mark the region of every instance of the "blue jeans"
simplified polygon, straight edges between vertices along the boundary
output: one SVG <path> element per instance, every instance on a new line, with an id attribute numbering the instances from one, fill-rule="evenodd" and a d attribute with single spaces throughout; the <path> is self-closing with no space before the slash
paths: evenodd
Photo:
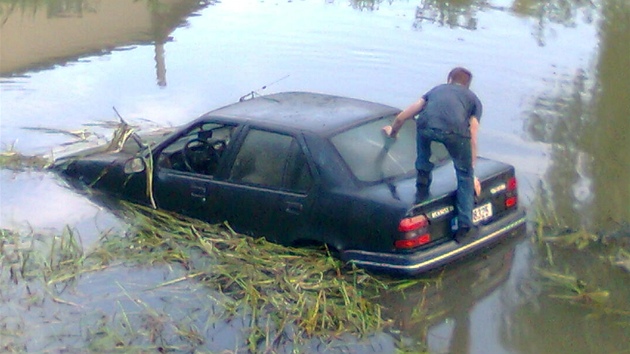
<path id="1" fill-rule="evenodd" d="M 457 134 L 434 129 L 418 129 L 417 136 L 417 153 L 416 168 L 418 172 L 417 182 L 418 194 L 427 193 L 432 180 L 432 171 L 435 165 L 430 162 L 431 154 L 431 142 L 434 141 L 441 143 L 445 146 L 453 161 L 457 179 L 456 203 L 455 208 L 457 212 L 459 227 L 472 227 L 472 211 L 474 204 L 474 172 L 472 164 L 472 150 L 470 137 L 465 137 Z"/>

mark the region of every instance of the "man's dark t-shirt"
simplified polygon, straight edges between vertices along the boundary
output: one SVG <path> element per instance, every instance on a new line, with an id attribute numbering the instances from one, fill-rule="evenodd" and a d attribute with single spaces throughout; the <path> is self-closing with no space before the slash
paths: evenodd
<path id="1" fill-rule="evenodd" d="M 443 84 L 433 88 L 422 97 L 425 101 L 425 105 L 419 114 L 417 123 L 419 129 L 425 129 L 430 128 L 457 134 L 466 137 L 470 137 L 470 117 L 474 116 L 480 121 L 482 113 L 482 104 L 476 95 L 470 89 L 458 84 Z"/>

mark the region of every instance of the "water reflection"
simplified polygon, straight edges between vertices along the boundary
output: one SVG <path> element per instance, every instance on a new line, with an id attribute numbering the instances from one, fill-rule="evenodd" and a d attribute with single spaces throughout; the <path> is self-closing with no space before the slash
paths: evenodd
<path id="1" fill-rule="evenodd" d="M 521 235 L 460 263 L 451 266 L 440 273 L 401 291 L 387 291 L 378 301 L 383 305 L 385 317 L 394 319 L 394 327 L 402 332 L 401 342 L 414 349 L 418 349 L 428 344 L 430 352 L 442 352 L 463 354 L 473 352 L 473 332 L 487 338 L 494 336 L 492 325 L 472 328 L 471 324 L 480 322 L 475 308 L 490 297 L 503 292 L 503 288 L 510 276 L 513 266 L 516 247 L 523 241 L 524 231 Z M 492 306 L 496 308 L 497 299 L 491 299 Z"/>
<path id="2" fill-rule="evenodd" d="M 597 8 L 596 1 L 586 0 L 549 0 L 545 1 L 535 0 L 515 0 L 512 6 L 512 10 L 515 14 L 529 17 L 537 20 L 533 33 L 540 46 L 546 45 L 547 37 L 555 35 L 552 24 L 558 24 L 569 27 L 573 27 L 577 26 L 579 17 L 586 23 L 591 23 L 595 16 Z"/>
<path id="3" fill-rule="evenodd" d="M 605 262 L 594 261 L 600 255 L 595 252 L 578 252 L 568 248 L 554 251 L 554 263 L 565 272 L 576 279 L 575 284 L 559 284 L 540 277 L 532 273 L 522 280 L 522 288 L 527 290 L 530 295 L 522 299 L 520 303 L 510 309 L 503 325 L 499 327 L 501 339 L 505 347 L 516 353 L 570 353 L 574 354 L 601 353 L 626 353 L 628 349 L 627 339 L 630 338 L 630 304 L 628 300 L 627 274 L 619 269 L 613 269 Z M 579 297 L 575 292 L 569 291 L 571 286 L 582 286 L 588 291 L 608 291 L 610 297 L 600 303 L 593 303 Z M 548 266 L 538 260 L 533 269 Z"/>
<path id="4" fill-rule="evenodd" d="M 551 163 L 540 188 L 540 197 L 546 214 L 552 213 L 558 224 L 574 228 L 584 228 L 600 231 L 626 227 L 630 221 L 630 156 L 626 152 L 630 139 L 630 106 L 624 98 L 630 90 L 630 81 L 622 77 L 630 65 L 630 32 L 627 27 L 630 16 L 630 4 L 622 0 L 610 0 L 605 2 L 604 17 L 600 29 L 600 51 L 596 71 L 579 71 L 572 77 L 564 77 L 559 80 L 556 89 L 539 97 L 532 112 L 527 121 L 527 129 L 532 138 L 551 145 Z"/>
<path id="5" fill-rule="evenodd" d="M 423 0 L 421 4 L 416 9 L 414 27 L 418 29 L 422 28 L 422 22 L 427 21 L 433 24 L 438 24 L 441 26 L 447 26 L 451 28 L 458 27 L 473 30 L 477 29 L 477 25 L 478 21 L 476 17 L 477 12 L 488 7 L 487 1 L 481 0 L 457 0 L 453 1 L 435 0 Z"/>
<path id="6" fill-rule="evenodd" d="M 149 0 L 145 1 L 123 0 L 109 0 L 104 2 L 95 0 L 59 0 L 37 1 L 11 0 L 0 2 L 0 21 L 2 32 L 0 75 L 9 76 L 38 67 L 45 68 L 71 61 L 93 54 L 101 55 L 115 49 L 131 45 L 152 43 L 155 47 L 155 61 L 157 82 L 159 86 L 166 86 L 165 44 L 169 41 L 171 32 L 186 23 L 186 19 L 194 12 L 212 3 L 212 1 L 184 0 Z"/>
<path id="7" fill-rule="evenodd" d="M 72 225 L 78 236 L 82 245 L 88 248 L 95 244 L 103 231 L 109 229 L 115 229 L 121 227 L 121 221 L 112 214 L 93 203 L 83 195 L 60 185 L 57 176 L 51 173 L 38 173 L 34 172 L 16 173 L 6 170 L 0 170 L 0 227 L 15 230 L 29 236 L 36 230 L 62 230 L 68 225 Z"/>
<path id="8" fill-rule="evenodd" d="M 535 28 L 532 33 L 540 46 L 545 46 L 548 35 L 554 35 L 552 24 L 558 24 L 569 27 L 575 27 L 581 18 L 584 23 L 592 23 L 596 9 L 595 3 L 589 0 L 551 0 L 547 1 L 531 0 L 517 0 L 508 6 L 499 5 L 485 0 L 457 0 L 453 1 L 437 0 L 422 0 L 421 4 L 417 6 L 413 27 L 420 30 L 425 21 L 433 25 L 446 26 L 452 28 L 461 28 L 469 30 L 476 30 L 478 26 L 478 12 L 489 10 L 507 12 L 520 16 L 535 19 L 536 23 Z"/>
<path id="9" fill-rule="evenodd" d="M 380 4 L 384 1 L 382 0 L 351 0 L 352 7 L 355 9 L 363 11 L 364 10 L 369 11 L 373 11 L 378 9 Z M 391 4 L 391 2 L 395 0 L 389 0 L 386 2 Z M 334 0 L 329 0 L 327 1 L 331 2 Z"/>
<path id="10" fill-rule="evenodd" d="M 630 17 L 630 3 L 624 0 L 607 0 L 602 2 L 602 20 L 599 27 L 600 49 L 595 65 L 548 82 L 550 89 L 539 97 L 526 122 L 526 129 L 533 139 L 550 145 L 550 164 L 539 186 L 537 210 L 544 222 L 569 228 L 591 230 L 616 245 L 627 245 L 630 238 L 630 158 L 626 151 L 630 140 L 630 106 L 625 98 L 630 89 L 630 82 L 624 75 L 630 65 L 630 33 L 628 25 Z M 533 274 L 528 282 L 537 295 L 514 309 L 509 324 L 502 329 L 502 335 L 507 346 L 524 353 L 556 352 L 579 353 L 599 353 L 628 352 L 627 340 L 630 336 L 629 316 L 630 312 L 628 274 L 621 269 L 613 268 L 603 255 L 596 250 L 587 249 L 576 252 L 574 248 L 564 249 L 554 246 L 552 258 L 539 255 L 536 261 L 542 267 L 555 269 L 576 279 L 574 286 L 587 287 L 592 291 L 602 291 L 609 295 L 604 303 L 594 306 L 577 294 L 540 281 L 540 277 Z M 571 336 L 571 340 L 566 340 L 567 333 L 582 334 Z"/>
<path id="11" fill-rule="evenodd" d="M 625 0 L 608 0 L 605 4 L 604 13 L 605 17 L 600 28 L 601 37 L 599 62 L 597 70 L 598 76 L 597 80 L 599 89 L 596 96 L 593 123 L 581 139 L 586 151 L 592 158 L 589 170 L 593 180 L 594 199 L 591 204 L 589 212 L 592 216 L 592 222 L 597 226 L 603 226 L 611 223 L 630 223 L 630 156 L 627 152 L 627 148 L 630 144 L 630 105 L 627 100 L 627 96 L 630 91 L 630 82 L 627 75 L 630 64 L 630 3 Z"/>

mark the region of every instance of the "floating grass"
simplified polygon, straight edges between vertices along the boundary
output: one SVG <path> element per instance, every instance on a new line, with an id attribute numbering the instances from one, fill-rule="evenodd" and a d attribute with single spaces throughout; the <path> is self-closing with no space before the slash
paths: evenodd
<path id="1" fill-rule="evenodd" d="M 34 170 L 42 170 L 48 167 L 52 164 L 52 160 L 42 155 L 34 155 L 30 156 L 19 153 L 12 147 L 7 150 L 0 153 L 0 168 L 17 171 Z"/>
<path id="2" fill-rule="evenodd" d="M 578 303 L 589 304 L 593 303 L 596 304 L 603 305 L 608 301 L 610 294 L 608 291 L 593 288 L 583 280 L 579 279 L 577 276 L 569 274 L 558 273 L 543 269 L 539 269 L 538 272 L 548 283 L 550 287 L 556 289 L 555 293 L 548 295 L 552 298 L 563 299 Z"/>
<path id="3" fill-rule="evenodd" d="M 200 221 L 127 203 L 121 203 L 117 209 L 129 226 L 123 234 L 107 230 L 93 249 L 85 250 L 80 236 L 73 228 L 65 228 L 57 235 L 19 234 L 6 229 L 2 232 L 0 273 L 5 274 L 5 265 L 14 265 L 18 285 L 29 289 L 29 306 L 43 306 L 51 303 L 77 312 L 81 324 L 76 335 L 60 331 L 59 348 L 80 348 L 96 352 L 157 352 L 161 351 L 194 352 L 208 347 L 208 329 L 214 321 L 245 321 L 243 343 L 235 352 L 273 352 L 289 343 L 298 352 L 314 341 L 336 345 L 346 336 L 363 337 L 384 330 L 398 338 L 392 322 L 375 299 L 385 292 L 393 296 L 417 285 L 440 286 L 440 280 L 378 278 L 339 260 L 325 247 L 303 248 L 287 247 L 235 233 L 228 224 L 211 225 Z M 179 286 L 185 289 L 199 286 L 209 291 L 208 302 L 215 303 L 222 309 L 214 314 L 221 320 L 203 316 L 212 311 L 202 306 L 182 317 L 153 307 L 137 293 L 130 292 L 121 284 L 120 291 L 132 305 L 119 305 L 114 313 L 92 313 L 84 303 L 67 295 L 64 291 L 75 289 L 87 273 L 112 268 L 125 269 L 128 265 L 130 269 L 154 267 L 172 269 L 175 276 L 141 290 L 146 294 L 158 294 Z M 409 302 L 414 305 L 413 323 L 420 323 L 434 314 L 427 312 L 423 297 Z M 401 332 L 399 347 L 415 353 L 422 343 L 410 342 Z M 5 351 L 22 353 L 21 341 L 17 338 Z M 64 339 L 79 336 L 79 346 L 64 347 Z M 188 295 L 170 297 L 168 302 L 185 304 L 189 299 Z M 0 332 L 0 342 L 8 337 Z M 15 333 L 25 325 L 10 330 Z M 0 282 L 0 290 L 8 285 Z"/>
<path id="4" fill-rule="evenodd" d="M 47 286 L 53 287 L 71 281 L 81 274 L 102 269 L 103 265 L 93 262 L 85 263 L 86 257 L 83 251 L 83 247 L 71 228 L 65 227 L 61 234 L 50 237 L 31 233 L 25 237 L 14 231 L 4 229 L 0 229 L 0 266 L 10 268 L 10 277 L 15 285 L 21 281 L 40 280 Z"/>
<path id="5" fill-rule="evenodd" d="M 109 129 L 113 130 L 112 138 L 108 139 L 101 134 L 86 128 L 78 130 L 69 130 L 41 127 L 23 127 L 22 129 L 48 134 L 61 135 L 73 139 L 58 146 L 62 150 L 54 153 L 31 155 L 26 155 L 16 150 L 15 142 L 8 146 L 3 146 L 3 151 L 0 151 L 0 168 L 21 171 L 30 169 L 43 170 L 49 167 L 54 163 L 54 154 L 67 152 L 72 146 L 76 145 L 75 149 L 81 146 L 95 146 L 102 145 L 102 151 L 120 151 L 128 140 L 131 138 L 141 145 L 141 141 L 136 132 L 136 127 L 129 124 L 123 119 L 114 107 L 114 110 L 118 117 L 118 121 L 104 121 L 95 123 L 85 124 L 85 126 Z M 101 144 L 106 141 L 105 145 Z"/>
<path id="6" fill-rule="evenodd" d="M 124 265 L 133 267 L 141 266 L 176 267 L 181 275 L 143 290 L 149 293 L 161 291 L 181 283 L 199 285 L 217 294 L 214 299 L 223 309 L 221 317 L 228 322 L 236 318 L 247 319 L 246 346 L 250 352 L 267 351 L 289 340 L 299 347 L 299 343 L 315 338 L 324 342 L 348 334 L 359 337 L 374 333 L 389 326 L 374 298 L 390 286 L 404 288 L 405 281 L 384 281 L 340 261 L 325 248 L 292 248 L 235 233 L 227 224 L 213 225 L 144 207 L 122 203 L 122 212 L 130 227 L 124 235 L 105 230 L 96 247 L 86 252 L 76 231 L 68 227 L 57 235 L 20 234 L 9 230 L 0 230 L 0 274 L 25 291 L 11 290 L 28 297 L 32 305 L 43 306 L 47 299 L 59 305 L 74 308 L 83 313 L 85 306 L 63 295 L 65 290 L 75 287 L 86 273 Z M 116 318 L 105 315 L 99 320 L 86 320 L 97 314 L 84 314 L 82 336 L 90 350 L 98 351 L 109 347 L 116 351 L 171 350 L 192 350 L 203 343 L 205 330 L 191 317 L 177 320 L 128 293 L 121 284 L 121 292 L 139 307 L 133 314 L 121 306 Z M 12 344 L 11 351 L 19 350 L 19 341 Z M 1 290 L 10 285 L 2 282 Z"/>
<path id="7" fill-rule="evenodd" d="M 618 265 L 627 270 L 623 257 L 625 253 L 630 253 L 630 225 L 619 223 L 617 231 L 612 221 L 609 229 L 598 232 L 591 230 L 585 225 L 572 226 L 564 224 L 553 208 L 545 198 L 544 193 L 541 191 L 534 202 L 533 208 L 534 214 L 533 222 L 535 226 L 532 240 L 544 247 L 548 262 L 553 264 L 553 251 L 560 249 L 572 249 L 578 251 L 594 251 L 598 254 L 604 255 L 608 254 L 612 265 Z"/>
<path id="8" fill-rule="evenodd" d="M 570 246 L 575 248 L 578 250 L 583 250 L 594 242 L 598 242 L 599 237 L 593 233 L 588 232 L 586 229 L 583 228 L 577 231 L 571 231 L 558 234 L 554 235 L 545 235 L 544 233 L 538 236 L 541 241 L 545 243 L 556 244 L 564 246 Z"/>
<path id="9" fill-rule="evenodd" d="M 276 331 L 287 325 L 295 326 L 304 337 L 336 335 L 342 333 L 364 335 L 380 329 L 384 326 L 379 306 L 370 300 L 388 285 L 364 271 L 344 265 L 341 261 L 333 257 L 327 249 L 285 247 L 268 241 L 263 238 L 253 238 L 235 233 L 227 224 L 211 225 L 196 220 L 186 219 L 172 214 L 143 207 L 124 203 L 126 214 L 134 228 L 132 232 L 134 253 L 150 255 L 151 259 L 179 263 L 191 270 L 187 278 L 195 278 L 235 301 L 232 306 L 248 309 L 252 315 L 250 343 L 252 351 L 262 338 L 269 340 L 266 336 L 265 323 L 272 322 Z"/>
<path id="10" fill-rule="evenodd" d="M 622 287 L 615 289 L 616 284 L 612 282 L 605 283 L 597 272 L 604 271 L 614 277 L 614 268 L 630 269 L 630 251 L 622 240 L 630 238 L 630 233 L 619 231 L 618 242 L 610 241 L 610 237 L 590 231 L 584 226 L 572 228 L 561 223 L 554 210 L 539 196 L 535 204 L 535 231 L 532 238 L 543 256 L 537 270 L 546 294 L 549 298 L 587 309 L 589 312 L 587 316 L 611 315 L 615 322 L 623 326 L 630 326 L 630 312 L 627 308 L 626 288 Z"/>
<path id="11" fill-rule="evenodd" d="M 609 261 L 613 264 L 620 267 L 628 272 L 630 272 L 630 250 L 618 249 L 616 253 L 609 256 Z"/>

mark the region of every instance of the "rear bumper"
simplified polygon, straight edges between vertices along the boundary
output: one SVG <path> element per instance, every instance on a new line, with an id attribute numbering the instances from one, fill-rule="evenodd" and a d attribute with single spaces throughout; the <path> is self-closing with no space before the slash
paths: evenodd
<path id="1" fill-rule="evenodd" d="M 409 275 L 414 275 L 431 270 L 454 261 L 507 238 L 520 234 L 525 231 L 526 221 L 526 214 L 524 208 L 519 208 L 499 221 L 480 227 L 478 236 L 460 244 L 453 241 L 449 241 L 432 248 L 413 253 L 392 253 L 372 252 L 357 250 L 346 250 L 341 253 L 341 259 L 353 263 L 362 268 L 396 274 Z"/>

